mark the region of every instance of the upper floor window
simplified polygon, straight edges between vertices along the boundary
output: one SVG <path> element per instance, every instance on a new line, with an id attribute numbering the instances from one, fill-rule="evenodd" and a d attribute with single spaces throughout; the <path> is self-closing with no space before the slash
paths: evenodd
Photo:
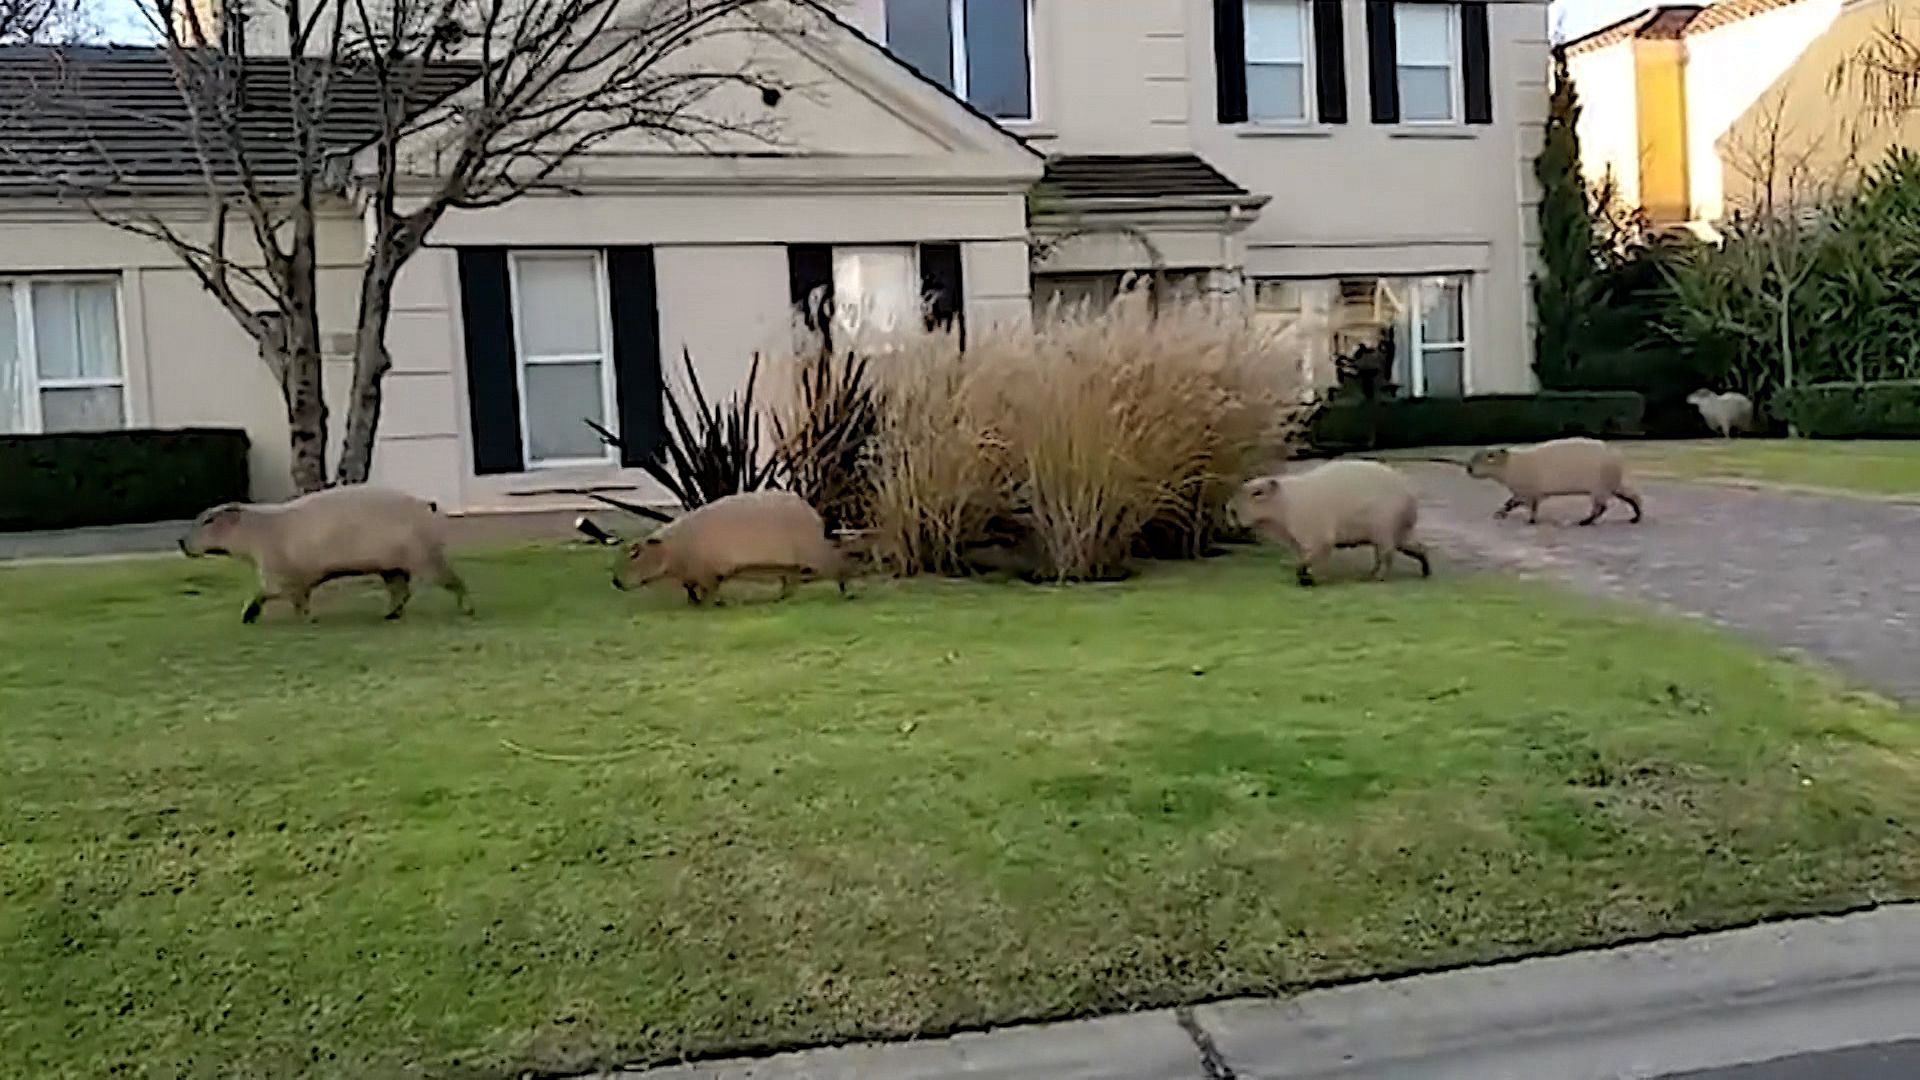
<path id="1" fill-rule="evenodd" d="M 1033 119 L 1031 44 L 1031 0 L 886 0 L 886 34 L 888 47 L 904 61 L 988 115 L 1001 120 L 1023 121 Z"/>
<path id="2" fill-rule="evenodd" d="M 1310 50 L 1312 39 L 1310 7 L 1306 0 L 1245 0 L 1245 51 L 1248 118 L 1255 121 L 1303 122 L 1309 120 Z"/>
<path id="3" fill-rule="evenodd" d="M 0 434 L 31 434 L 117 429 L 127 425 L 127 411 L 116 278 L 46 278 L 0 279 Z"/>
<path id="4" fill-rule="evenodd" d="M 1451 123 L 1460 121 L 1461 60 L 1460 9 L 1454 4 L 1402 3 L 1395 5 L 1396 75 L 1402 121 L 1410 123 Z"/>

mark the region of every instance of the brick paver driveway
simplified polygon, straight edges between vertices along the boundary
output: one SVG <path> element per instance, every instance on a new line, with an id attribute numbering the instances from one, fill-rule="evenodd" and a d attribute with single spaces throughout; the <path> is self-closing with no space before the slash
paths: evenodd
<path id="1" fill-rule="evenodd" d="M 1582 529 L 1572 524 L 1589 509 L 1581 497 L 1550 500 L 1542 508 L 1540 526 L 1527 526 L 1524 510 L 1501 522 L 1491 516 L 1504 500 L 1504 490 L 1489 481 L 1473 481 L 1460 468 L 1439 464 L 1403 463 L 1422 490 L 1422 530 L 1430 542 L 1458 557 L 1550 577 L 1591 592 L 1647 600 L 1708 618 L 1782 649 L 1799 650 L 1833 664 L 1878 689 L 1920 703 L 1920 506 L 1732 488 L 1638 481 L 1646 497 L 1646 521 L 1630 526 L 1630 510 L 1618 502 L 1597 525 Z"/>

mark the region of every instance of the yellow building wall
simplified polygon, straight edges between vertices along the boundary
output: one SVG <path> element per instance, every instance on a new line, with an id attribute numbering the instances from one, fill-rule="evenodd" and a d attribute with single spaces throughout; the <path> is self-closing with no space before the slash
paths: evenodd
<path id="1" fill-rule="evenodd" d="M 1678 224 L 1688 220 L 1691 204 L 1687 147 L 1687 110 L 1684 42 L 1676 40 L 1638 40 L 1633 43 L 1639 188 L 1640 204 L 1654 224 Z"/>

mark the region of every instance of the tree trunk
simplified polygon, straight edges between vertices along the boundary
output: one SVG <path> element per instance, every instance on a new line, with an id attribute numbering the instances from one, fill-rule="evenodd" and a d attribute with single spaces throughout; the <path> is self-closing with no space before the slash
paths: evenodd
<path id="1" fill-rule="evenodd" d="M 295 345 L 277 357 L 263 354 L 270 367 L 282 372 L 282 392 L 286 407 L 291 455 L 291 477 L 297 492 L 304 494 L 327 487 L 327 414 L 322 379 L 322 358 L 318 348 L 303 348 Z"/>
<path id="2" fill-rule="evenodd" d="M 1791 292 L 1784 292 L 1777 313 L 1777 327 L 1783 362 L 1783 389 L 1790 392 L 1795 384 L 1795 365 L 1792 344 L 1790 313 Z M 1796 439 L 1799 435 L 1796 425 L 1788 424 L 1788 436 Z"/>
<path id="3" fill-rule="evenodd" d="M 363 276 L 354 359 L 354 377 L 348 405 L 347 423 L 337 475 L 339 484 L 362 484 L 369 479 L 383 400 L 383 381 L 393 362 L 385 341 L 391 314 L 391 295 L 398 269 L 382 260 L 373 260 Z"/>
<path id="4" fill-rule="evenodd" d="M 327 487 L 328 413 L 324 397 L 323 360 L 318 339 L 317 312 L 309 305 L 292 321 L 277 311 L 265 315 L 257 343 L 262 360 L 280 383 L 288 425 L 291 479 L 297 493 L 308 493 Z"/>

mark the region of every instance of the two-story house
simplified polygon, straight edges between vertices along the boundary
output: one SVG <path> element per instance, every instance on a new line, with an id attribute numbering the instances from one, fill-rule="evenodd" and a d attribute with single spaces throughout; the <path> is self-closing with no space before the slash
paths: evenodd
<path id="1" fill-rule="evenodd" d="M 466 511 L 571 504 L 579 487 L 652 491 L 652 483 L 578 421 L 596 418 L 643 452 L 661 428 L 660 390 L 686 350 L 711 392 L 742 381 L 752 355 L 786 332 L 796 301 L 830 288 L 840 309 L 882 319 L 917 317 L 923 296 L 967 326 L 1029 317 L 1036 304 L 1112 291 L 1123 272 L 1158 269 L 1215 292 L 1240 295 L 1260 319 L 1322 319 L 1314 359 L 1323 378 L 1335 351 L 1392 327 L 1407 391 L 1436 395 L 1530 389 L 1527 279 L 1532 260 L 1532 159 L 1545 113 L 1546 4 L 1531 0 L 844 0 L 831 6 L 796 2 L 784 32 L 754 47 L 808 92 L 732 104 L 777 117 L 777 144 L 710 147 L 700 153 L 639 142 L 601 147 L 563 193 L 529 196 L 499 208 L 451 211 L 403 274 L 390 339 L 395 358 L 374 465 L 375 478 Z M 17 154 L 0 162 L 0 431 L 204 424 L 242 425 L 253 435 L 257 496 L 285 494 L 287 449 L 279 392 L 245 336 L 164 248 L 93 220 Z M 189 220 L 202 204 L 178 154 L 156 153 L 152 124 L 91 126 L 81 139 L 57 109 L 0 114 L 18 146 L 101 146 L 142 166 L 138 197 Z M 72 50 L 56 61 L 96 115 L 178 114 L 158 51 Z M 339 198 L 323 219 L 321 293 L 331 315 L 329 389 L 340 394 L 364 227 L 350 198 Z M 56 62 L 42 50 L 0 50 L 0 83 Z M 268 75 L 287 61 L 267 35 L 248 39 L 247 71 Z M 348 111 L 336 137 L 343 151 L 367 137 Z"/>
<path id="2" fill-rule="evenodd" d="M 1357 0 L 855 0 L 854 22 L 937 82 L 963 95 L 1050 156 L 1032 208 L 1035 300 L 1111 293 L 1118 271 L 1165 267 L 1217 289 L 1244 290 L 1259 316 L 1283 321 L 1312 314 L 1330 326 L 1312 356 L 1318 377 L 1328 378 L 1331 356 L 1393 327 L 1402 388 L 1420 395 L 1530 390 L 1527 282 L 1532 262 L 1532 158 L 1539 146 L 1549 49 L 1545 4 Z"/>

